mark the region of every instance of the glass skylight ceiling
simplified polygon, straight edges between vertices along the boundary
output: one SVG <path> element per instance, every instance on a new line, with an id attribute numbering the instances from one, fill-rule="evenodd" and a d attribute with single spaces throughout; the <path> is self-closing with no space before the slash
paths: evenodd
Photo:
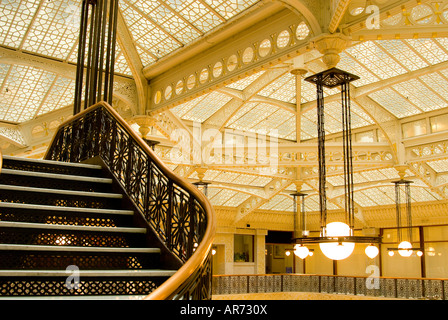
<path id="1" fill-rule="evenodd" d="M 448 67 L 432 72 L 419 72 L 423 69 L 448 61 L 448 41 L 445 37 L 432 39 L 382 40 L 357 42 L 342 53 L 338 67 L 361 77 L 352 83 L 355 89 L 371 85 L 377 86 L 368 92 L 367 96 L 389 113 L 400 119 L 442 109 L 448 107 Z M 126 26 L 129 30 L 136 50 L 144 67 L 156 63 L 160 59 L 196 40 L 255 4 L 255 0 L 226 0 L 222 1 L 200 0 L 159 0 L 155 1 L 133 0 L 120 0 L 120 7 Z M 57 60 L 62 63 L 76 63 L 80 0 L 1 0 L 0 5 L 0 46 Z M 293 111 L 297 101 L 307 105 L 301 115 L 301 140 L 316 139 L 315 86 L 303 80 L 306 76 L 323 70 L 321 61 L 309 61 L 306 66 L 310 71 L 302 78 L 300 98 L 295 95 L 296 79 L 288 72 L 260 90 L 254 99 L 242 103 L 240 108 L 226 121 L 226 128 L 274 136 L 280 138 L 280 143 L 296 141 L 296 117 Z M 28 66 L 0 63 L 0 121 L 20 123 L 71 104 L 73 99 L 74 80 L 53 72 Z M 253 196 L 264 198 L 264 189 L 275 177 L 214 169 L 207 171 L 204 180 L 214 182 L 209 188 L 209 197 L 213 205 L 237 207 Z M 359 206 L 364 207 L 393 204 L 391 180 L 399 178 L 394 168 L 384 168 L 354 173 L 354 177 L 357 188 L 354 199 Z M 181 119 L 203 123 L 233 99 L 224 89 L 207 93 L 175 107 L 170 110 Z M 327 134 L 336 134 L 342 130 L 340 103 L 328 101 L 325 110 L 325 127 Z M 354 129 L 374 126 L 375 122 L 363 108 L 354 91 L 352 102 L 352 125 Z M 259 208 L 263 210 L 292 211 L 292 198 L 284 192 L 274 196 Z M 412 196 L 415 201 L 432 201 L 440 199 L 439 195 L 429 190 L 425 184 L 415 182 L 412 188 Z M 227 89 L 242 91 L 269 70 L 264 70 L 227 85 Z M 122 49 L 116 45 L 116 72 L 122 75 L 133 77 Z M 436 160 L 426 163 L 437 174 L 448 172 L 448 160 Z M 25 141 L 17 130 L 2 128 L 0 134 L 20 144 Z M 307 199 L 307 211 L 318 211 L 318 198 L 311 194 Z M 341 176 L 328 176 L 328 184 L 336 189 L 342 185 Z M 325 97 L 340 93 L 338 89 L 325 89 Z M 383 81 L 403 77 L 390 85 L 382 85 Z M 337 205 L 329 201 L 329 209 L 338 209 Z M 190 174 L 189 179 L 196 180 L 197 174 Z"/>
<path id="2" fill-rule="evenodd" d="M 448 61 L 448 49 L 447 42 L 439 39 L 414 39 L 410 40 L 384 40 L 361 42 L 354 45 L 342 53 L 337 67 L 360 76 L 359 80 L 353 82 L 354 87 L 358 88 L 363 86 L 379 83 L 376 89 L 367 95 L 395 117 L 402 118 L 447 107 L 448 72 L 445 68 L 435 72 L 417 74 L 387 86 L 381 86 L 381 81 L 418 71 L 424 68 Z M 283 139 L 295 141 L 295 114 L 275 103 L 277 101 L 295 106 L 297 98 L 295 94 L 296 79 L 287 71 L 283 76 L 259 91 L 257 96 L 271 99 L 271 103 L 255 101 L 246 101 L 228 121 L 226 127 L 245 131 L 272 135 Z M 354 173 L 355 183 L 360 185 L 355 193 L 356 204 L 362 207 L 369 207 L 394 204 L 392 179 L 400 179 L 394 168 L 385 168 Z M 222 91 L 210 100 L 211 93 L 202 98 L 211 102 L 198 104 L 199 98 L 172 109 L 180 118 L 192 120 L 189 115 L 198 113 L 212 115 L 229 100 L 224 99 Z M 325 103 L 325 129 L 328 134 L 338 133 L 342 130 L 340 104 L 337 100 Z M 301 138 L 305 140 L 317 137 L 316 118 L 316 109 L 311 107 L 301 114 Z M 363 110 L 363 106 L 354 97 L 351 102 L 352 112 L 352 129 L 375 125 L 374 120 Z M 286 195 L 278 194 L 262 205 L 260 210 L 292 211 L 292 198 Z M 434 201 L 440 199 L 439 195 L 431 191 L 423 184 L 415 183 L 412 188 L 413 201 Z M 300 103 L 315 103 L 316 97 L 315 86 L 302 80 Z M 263 73 L 258 73 L 227 86 L 229 88 L 242 91 Z M 227 191 L 213 200 L 221 205 L 238 206 L 233 195 Z M 332 176 L 327 179 L 328 184 L 335 187 L 343 185 L 342 176 Z M 438 171 L 448 167 L 447 159 L 427 164 Z M 310 196 L 307 202 L 307 210 L 315 211 L 319 209 L 317 200 Z M 308 75 L 322 70 L 319 64 L 310 62 Z M 325 97 L 340 93 L 337 89 L 325 89 Z M 331 201 L 329 205 L 332 209 L 341 209 Z M 225 194 L 229 195 L 229 203 L 222 202 Z M 212 181 L 219 183 L 218 179 L 210 177 Z M 208 120 L 204 117 L 198 121 L 203 122 Z M 343 194 L 333 193 L 336 198 Z M 278 129 L 275 133 L 271 129 Z"/>
<path id="3" fill-rule="evenodd" d="M 139 53 L 145 66 L 150 64 L 173 51 L 193 41 L 252 5 L 257 0 L 239 0 L 215 1 L 207 0 L 203 1 L 197 0 L 179 1 L 181 0 L 157 1 L 131 0 L 122 0 L 119 4 L 128 27 L 132 34 Z"/>

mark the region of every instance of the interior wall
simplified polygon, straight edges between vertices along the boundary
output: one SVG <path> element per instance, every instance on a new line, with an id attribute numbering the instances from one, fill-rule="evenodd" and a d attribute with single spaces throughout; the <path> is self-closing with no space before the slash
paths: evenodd
<path id="1" fill-rule="evenodd" d="M 373 273 L 378 276 L 416 278 L 424 277 L 429 278 L 448 278 L 448 225 L 414 227 L 412 240 L 413 248 L 420 248 L 424 255 L 418 256 L 415 251 L 410 257 L 401 257 L 395 249 L 393 256 L 389 256 L 389 249 L 398 247 L 397 230 L 393 228 L 381 229 L 383 240 L 380 246 L 380 254 L 372 260 L 365 255 L 365 249 L 369 244 L 356 244 L 354 251 L 346 260 L 334 261 L 323 255 L 317 243 L 308 246 L 313 255 L 303 260 L 293 255 L 293 245 L 289 243 L 266 243 L 265 239 L 268 232 L 263 229 L 249 229 L 229 228 L 225 230 L 221 229 L 216 236 L 215 245 L 218 249 L 214 261 L 214 274 L 278 274 L 291 273 L 354 276 L 369 276 Z M 254 236 L 254 262 L 234 262 L 234 238 L 235 234 L 250 234 Z M 290 256 L 285 255 L 286 251 L 290 251 Z"/>

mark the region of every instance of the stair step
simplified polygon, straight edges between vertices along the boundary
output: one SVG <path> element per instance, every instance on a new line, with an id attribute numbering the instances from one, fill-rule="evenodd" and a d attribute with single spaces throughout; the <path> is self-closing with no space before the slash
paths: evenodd
<path id="1" fill-rule="evenodd" d="M 2 175 L 6 174 L 13 175 L 42 178 L 56 179 L 73 181 L 84 182 L 97 183 L 101 183 L 112 184 L 112 179 L 106 178 L 91 177 L 87 176 L 83 176 L 64 174 L 60 174 L 41 172 L 28 171 L 24 171 L 12 169 L 2 169 L 1 172 Z"/>
<path id="2" fill-rule="evenodd" d="M 59 300 L 89 300 L 87 301 L 96 300 L 143 300 L 149 295 L 80 295 L 78 296 L 0 296 L 0 300 Z"/>
<path id="3" fill-rule="evenodd" d="M 139 248 L 117 247 L 91 247 L 69 246 L 58 246 L 36 245 L 30 245 L 8 244 L 0 244 L 0 251 L 30 251 L 61 252 L 73 252 L 106 253 L 123 253 L 152 254 L 161 252 L 160 248 Z"/>
<path id="4" fill-rule="evenodd" d="M 142 269 L 137 270 L 79 270 L 79 278 L 86 277 L 169 277 L 175 274 L 176 270 L 172 270 L 152 269 L 148 270 Z M 62 270 L 0 270 L 0 277 L 66 277 L 71 271 Z"/>
<path id="5" fill-rule="evenodd" d="M 162 249 L 154 245 L 147 246 L 154 241 L 152 233 L 141 227 L 139 217 L 134 216 L 135 212 L 127 208 L 134 208 L 111 177 L 107 169 L 99 165 L 42 160 L 4 156 L 2 169 L 0 173 L 0 293 L 0 299 L 104 299 L 110 300 L 142 299 L 177 272 L 165 260 Z M 74 273 L 64 269 L 68 266 L 77 266 L 79 270 L 79 287 L 73 289 L 66 286 L 66 278 Z"/>
<path id="6" fill-rule="evenodd" d="M 62 166 L 76 168 L 83 168 L 97 170 L 101 170 L 102 168 L 101 166 L 97 165 L 80 163 L 66 162 L 50 160 L 38 159 L 26 158 L 3 155 L 3 161 L 10 161 L 25 162 L 39 164 L 45 164 L 57 166 Z"/>
<path id="7" fill-rule="evenodd" d="M 48 205 L 28 204 L 20 203 L 0 202 L 0 208 L 4 208 L 24 210 L 29 209 L 27 210 L 49 211 L 72 212 L 79 213 L 102 214 L 128 215 L 132 216 L 135 212 L 131 210 L 109 209 L 85 208 L 81 207 L 77 207 L 55 206 Z"/>
<path id="8" fill-rule="evenodd" d="M 0 190 L 14 191 L 23 192 L 30 192 L 49 193 L 61 195 L 82 196 L 87 196 L 101 198 L 112 198 L 119 199 L 124 198 L 122 194 L 109 193 L 95 192 L 84 191 L 64 190 L 59 189 L 41 188 L 24 186 L 6 185 L 0 184 Z"/>
<path id="9" fill-rule="evenodd" d="M 103 232 L 130 233 L 146 233 L 147 230 L 145 228 L 141 228 L 111 227 L 99 227 L 93 226 L 71 225 L 45 224 L 41 223 L 14 222 L 5 221 L 0 221 L 0 228 L 12 228 L 35 229 L 42 230 L 75 231 L 80 231 Z"/>

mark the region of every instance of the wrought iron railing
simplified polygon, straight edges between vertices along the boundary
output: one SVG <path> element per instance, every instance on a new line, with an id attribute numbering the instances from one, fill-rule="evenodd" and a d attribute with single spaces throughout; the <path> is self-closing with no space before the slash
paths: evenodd
<path id="1" fill-rule="evenodd" d="M 256 275 L 219 275 L 213 276 L 212 292 L 216 295 L 291 292 L 316 293 L 322 293 L 361 296 L 384 298 L 413 299 L 444 300 L 448 300 L 448 279 L 412 278 L 379 277 L 365 276 L 350 276 L 328 275 L 302 274 L 260 274 Z"/>
<path id="2" fill-rule="evenodd" d="M 210 252 L 213 239 L 215 226 L 212 207 L 204 195 L 194 186 L 174 173 L 162 163 L 151 149 L 117 113 L 111 106 L 104 102 L 100 102 L 78 114 L 60 126 L 46 154 L 46 159 L 69 162 L 80 162 L 96 157 L 100 157 L 161 241 L 172 254 L 181 262 L 182 266 L 174 275 L 147 297 L 149 299 L 211 299 L 211 263 Z"/>

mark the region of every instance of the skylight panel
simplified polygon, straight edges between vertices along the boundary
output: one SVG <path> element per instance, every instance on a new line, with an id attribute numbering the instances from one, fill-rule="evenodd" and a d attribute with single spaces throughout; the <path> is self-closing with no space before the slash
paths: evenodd
<path id="1" fill-rule="evenodd" d="M 448 55 L 443 49 L 438 46 L 434 40 L 430 39 L 407 39 L 402 41 L 407 43 L 423 57 L 430 64 L 436 64 L 448 60 Z"/>
<path id="2" fill-rule="evenodd" d="M 304 140 L 310 139 L 316 137 L 317 137 L 317 123 L 311 120 L 306 117 L 302 116 L 301 119 L 301 139 Z"/>
<path id="3" fill-rule="evenodd" d="M 79 34 L 79 20 L 81 3 L 79 1 L 67 0 L 59 1 L 47 1 L 43 2 L 23 44 L 22 49 L 64 60 L 68 59 L 73 49 L 76 45 Z"/>
<path id="4" fill-rule="evenodd" d="M 265 71 L 261 71 L 259 72 L 254 74 L 250 76 L 244 78 L 231 84 L 227 85 L 227 87 L 239 90 L 241 90 L 241 91 L 248 87 L 249 85 L 257 79 L 264 74 Z"/>
<path id="5" fill-rule="evenodd" d="M 401 40 L 379 40 L 375 42 L 385 50 L 397 60 L 405 67 L 409 70 L 412 71 L 423 68 L 428 66 L 428 63 L 427 63 Z"/>
<path id="6" fill-rule="evenodd" d="M 156 23 L 167 32 L 175 38 L 184 44 L 188 43 L 196 38 L 202 34 L 195 28 L 180 16 L 174 12 L 177 12 L 169 6 L 161 5 L 151 5 L 151 3 L 158 3 L 154 1 L 150 1 L 148 6 L 147 3 L 149 2 L 140 0 L 135 2 L 134 1 L 134 5 L 139 8 L 143 7 L 143 12 Z"/>
<path id="7" fill-rule="evenodd" d="M 235 128 L 239 128 L 243 130 L 249 130 L 253 128 L 256 124 L 262 125 L 264 124 L 266 128 L 268 128 L 266 119 L 280 108 L 270 105 L 271 104 L 258 103 L 255 107 L 251 109 L 245 114 L 241 115 L 241 117 L 237 119 L 232 123 L 229 123 L 229 127 Z"/>
<path id="8" fill-rule="evenodd" d="M 368 207 L 377 205 L 376 204 L 376 202 L 375 202 L 362 192 L 359 191 L 354 193 L 354 202 L 363 207 Z"/>
<path id="9" fill-rule="evenodd" d="M 390 205 L 395 204 L 395 200 L 394 197 L 395 193 L 393 185 L 389 187 L 371 188 L 366 190 L 358 191 L 356 192 L 360 192 L 369 198 L 378 205 Z"/>
<path id="10" fill-rule="evenodd" d="M 225 202 L 226 202 L 231 198 L 238 192 L 235 191 L 226 189 L 222 189 L 212 197 L 210 198 L 209 196 L 210 201 L 213 206 L 223 206 Z"/>
<path id="11" fill-rule="evenodd" d="M 364 183 L 370 181 L 364 177 L 361 173 L 357 172 L 356 172 L 354 173 L 353 174 L 353 180 L 355 184 L 358 183 Z"/>
<path id="12" fill-rule="evenodd" d="M 278 108 L 275 112 L 271 114 L 265 119 L 261 121 L 257 124 L 251 128 L 253 130 L 261 134 L 274 134 L 278 137 L 279 133 L 278 127 L 282 125 L 293 116 L 291 112 L 280 108 Z M 287 133 L 291 132 L 289 128 Z"/>
<path id="13" fill-rule="evenodd" d="M 293 201 L 290 199 L 286 197 L 283 197 L 283 200 L 278 202 L 272 207 L 271 206 L 271 210 L 279 211 L 283 211 L 292 212 L 293 210 Z"/>
<path id="14" fill-rule="evenodd" d="M 236 112 L 229 120 L 228 123 L 229 125 L 233 125 L 234 128 L 243 129 L 241 128 L 240 128 L 239 124 L 233 124 L 237 121 L 251 110 L 257 106 L 259 104 L 255 102 L 249 102 L 247 103 L 246 103 L 240 108 Z"/>
<path id="15" fill-rule="evenodd" d="M 215 91 L 207 95 L 192 108 L 186 113 L 181 118 L 187 120 L 197 121 L 202 123 L 232 99 L 233 98 L 229 96 Z"/>
<path id="16" fill-rule="evenodd" d="M 235 193 L 235 195 L 227 200 L 227 201 L 223 203 L 223 206 L 232 207 L 237 207 L 240 205 L 250 197 L 250 195 L 242 193 Z"/>
<path id="17" fill-rule="evenodd" d="M 38 6 L 41 1 L 37 0 L 21 1 L 0 1 L 0 43 L 10 47 L 18 48 L 22 42 L 31 21 L 36 12 Z"/>
<path id="18" fill-rule="evenodd" d="M 275 81 L 268 85 L 262 90 L 259 93 L 259 95 L 287 102 L 291 101 L 295 96 L 296 92 L 295 83 L 295 76 L 289 73 L 285 73 L 285 74 Z"/>
<path id="19" fill-rule="evenodd" d="M 414 106 L 405 98 L 400 95 L 390 88 L 387 88 L 373 93 L 372 92 L 369 96 L 397 117 L 400 118 L 406 117 L 412 115 L 421 113 L 421 111 Z"/>
<path id="20" fill-rule="evenodd" d="M 69 105 L 73 103 L 74 98 L 75 82 L 74 80 L 61 77 L 57 77 L 57 78 L 48 93 L 46 98 L 38 112 L 37 115 L 41 115 L 64 107 Z"/>
<path id="21" fill-rule="evenodd" d="M 305 198 L 305 204 L 306 212 L 312 212 L 319 211 L 320 209 L 319 201 L 318 196 L 314 195 Z"/>
<path id="22" fill-rule="evenodd" d="M 291 102 L 295 101 L 296 95 L 296 83 L 295 76 L 289 73 L 287 73 L 281 77 L 281 78 L 269 85 L 259 93 L 260 95 L 287 102 Z"/>
<path id="23" fill-rule="evenodd" d="M 148 20 L 148 16 L 143 16 L 142 13 L 130 6 L 127 1 L 121 1 L 120 5 L 124 18 L 133 38 L 137 45 L 141 47 L 139 53 L 144 56 L 149 54 L 149 57 L 143 57 L 141 61 L 151 61 L 151 58 L 158 57 L 162 57 L 183 45 L 166 31 L 158 25 L 155 25 L 153 21 Z"/>
<path id="24" fill-rule="evenodd" d="M 380 79 L 371 72 L 364 67 L 358 62 L 343 52 L 340 55 L 340 60 L 337 67 L 340 69 L 358 76 L 361 78 L 350 83 L 357 87 L 365 85 L 376 82 Z M 313 101 L 316 98 L 314 97 Z"/>
<path id="25" fill-rule="evenodd" d="M 0 135 L 1 135 L 15 142 L 24 146 L 25 146 L 25 140 L 20 130 L 14 128 L 4 127 L 0 127 Z"/>
<path id="26" fill-rule="evenodd" d="M 446 52 L 447 50 L 448 52 L 448 39 L 445 37 L 440 37 L 442 38 L 433 39 L 433 41 L 434 41 L 444 48 Z"/>
<path id="27" fill-rule="evenodd" d="M 251 183 L 251 185 L 254 186 L 265 187 L 268 183 L 272 181 L 272 178 L 260 176 L 257 176 Z"/>
<path id="28" fill-rule="evenodd" d="M 148 65 L 156 61 L 156 59 L 147 51 L 138 44 L 136 42 L 135 46 L 138 53 L 140 57 L 141 61 L 143 65 L 144 66 Z"/>
<path id="29" fill-rule="evenodd" d="M 426 86 L 421 82 L 417 79 L 413 79 L 396 84 L 392 87 L 412 103 L 422 110 L 425 111 L 429 111 L 439 109 L 447 106 L 447 102 L 442 99 Z"/>
<path id="30" fill-rule="evenodd" d="M 220 171 L 216 170 L 207 170 L 205 174 L 203 179 L 207 181 L 208 180 L 214 180 L 216 176 L 218 176 L 220 173 Z"/>
<path id="31" fill-rule="evenodd" d="M 421 202 L 426 201 L 432 201 L 439 200 L 440 196 L 437 195 L 429 190 L 425 188 L 417 187 L 411 187 L 411 192 L 410 190 L 412 202 L 413 201 Z"/>
<path id="32" fill-rule="evenodd" d="M 228 172 L 222 171 L 219 175 L 214 178 L 214 181 L 221 182 L 231 182 L 240 176 L 240 174 L 238 173 L 232 172 Z"/>
<path id="33" fill-rule="evenodd" d="M 326 179 L 327 182 L 329 183 L 333 186 L 340 186 L 344 185 L 344 178 L 341 176 L 327 176 Z"/>
<path id="34" fill-rule="evenodd" d="M 52 84 L 55 78 L 55 74 L 31 67 L 14 65 L 9 68 L 7 77 L 3 78 L 2 84 L 4 92 L 2 92 L 3 98 L 0 102 L 1 107 L 0 112 L 0 119 L 7 121 L 17 122 L 21 122 L 32 119 L 35 115 Z"/>
<path id="35" fill-rule="evenodd" d="M 119 52 L 115 60 L 114 72 L 126 75 L 132 76 L 132 72 L 131 71 L 124 55 Z"/>
<path id="36" fill-rule="evenodd" d="M 370 170 L 366 171 L 363 171 L 361 174 L 369 181 L 380 181 L 386 179 L 386 176 L 379 170 Z"/>
<path id="37" fill-rule="evenodd" d="M 372 41 L 368 41 L 364 42 L 361 42 L 355 46 L 346 49 L 346 53 L 363 65 L 366 68 L 372 72 L 381 79 L 385 79 L 399 75 L 407 72 L 408 71 L 404 68 L 386 53 Z"/>
<path id="38" fill-rule="evenodd" d="M 278 132 L 278 136 L 282 138 L 286 138 L 292 133 L 294 133 L 294 141 L 295 139 L 296 121 L 296 117 L 297 116 L 293 115 L 288 119 L 283 121 L 276 129 Z"/>
<path id="39" fill-rule="evenodd" d="M 444 172 L 448 172 L 448 162 L 447 158 L 442 160 L 428 161 L 426 162 L 432 169 L 438 173 Z"/>
<path id="40" fill-rule="evenodd" d="M 232 0 L 220 1 L 206 0 L 205 2 L 212 8 L 218 12 L 223 18 L 227 19 L 231 18 L 237 14 L 248 8 L 259 0 Z"/>
<path id="41" fill-rule="evenodd" d="M 207 192 L 208 195 L 207 196 L 208 199 L 212 199 L 215 195 L 219 193 L 221 190 L 220 188 L 212 187 L 214 186 L 209 186 Z"/>
<path id="42" fill-rule="evenodd" d="M 205 99 L 207 95 L 204 95 L 199 97 L 181 104 L 171 109 L 170 110 L 179 117 L 181 118 L 190 110 L 195 106 L 201 101 Z"/>
<path id="43" fill-rule="evenodd" d="M 447 78 L 444 77 L 440 74 L 436 72 L 437 73 L 432 73 L 421 76 L 418 78 L 422 81 L 430 88 L 436 92 L 446 100 L 447 99 L 444 97 L 448 97 L 448 83 Z M 447 73 L 445 69 L 446 75 L 447 77 L 448 75 L 448 71 Z"/>
<path id="44" fill-rule="evenodd" d="M 307 81 L 304 81 L 302 78 L 301 85 L 301 103 L 303 103 L 311 101 L 315 101 L 317 98 L 316 90 L 316 86 L 313 84 Z"/>
<path id="45" fill-rule="evenodd" d="M 178 12 L 193 25 L 204 33 L 214 28 L 223 22 L 224 18 L 220 16 L 214 11 L 209 10 L 201 1 L 193 0 L 182 1 L 176 0 L 171 0 L 167 2 L 167 3 Z"/>
<path id="46" fill-rule="evenodd" d="M 260 205 L 260 209 L 265 210 L 282 210 L 280 209 L 285 207 L 281 205 L 284 201 L 290 201 L 292 206 L 292 200 L 283 195 L 276 195 L 273 197 L 267 202 L 261 206 Z"/>

